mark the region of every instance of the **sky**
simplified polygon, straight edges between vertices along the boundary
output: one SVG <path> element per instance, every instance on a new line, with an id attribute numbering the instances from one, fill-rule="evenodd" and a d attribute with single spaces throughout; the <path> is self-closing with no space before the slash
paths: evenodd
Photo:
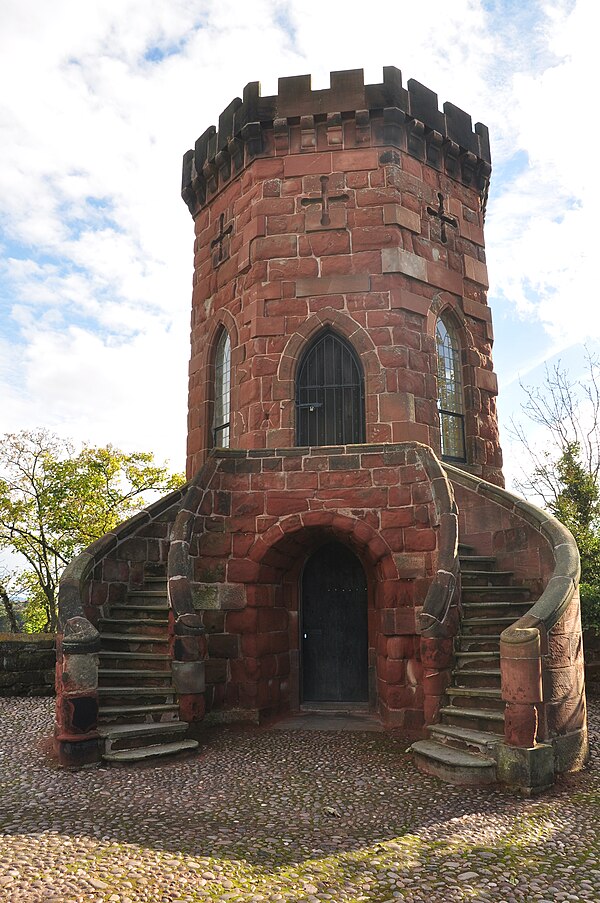
<path id="1" fill-rule="evenodd" d="M 180 196 L 181 156 L 249 81 L 261 81 L 263 95 L 277 92 L 277 77 L 311 73 L 313 89 L 329 86 L 329 71 L 363 67 L 367 83 L 381 82 L 383 65 L 391 65 L 438 93 L 439 103 L 450 101 L 490 128 L 493 170 L 486 220 L 486 245 L 495 333 L 494 360 L 499 379 L 499 412 L 509 480 L 518 451 L 512 451 L 505 426 L 526 398 L 519 384 L 539 385 L 546 365 L 560 361 L 577 377 L 584 349 L 600 350 L 600 327 L 593 246 L 599 229 L 600 197 L 594 170 L 597 70 L 593 0 L 426 0 L 384 0 L 375 6 L 340 0 L 148 0 L 0 0 L 0 433 L 43 427 L 80 442 L 151 451 L 177 471 L 184 468 L 194 224 Z"/>

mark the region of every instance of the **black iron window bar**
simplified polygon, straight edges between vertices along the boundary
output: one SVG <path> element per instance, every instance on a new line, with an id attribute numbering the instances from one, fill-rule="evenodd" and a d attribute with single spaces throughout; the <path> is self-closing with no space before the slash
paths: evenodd
<path id="1" fill-rule="evenodd" d="M 299 445 L 319 445 L 342 444 L 364 441 L 364 400 L 360 365 L 351 347 L 341 338 L 330 332 L 322 334 L 301 361 L 296 385 L 297 441 Z"/>

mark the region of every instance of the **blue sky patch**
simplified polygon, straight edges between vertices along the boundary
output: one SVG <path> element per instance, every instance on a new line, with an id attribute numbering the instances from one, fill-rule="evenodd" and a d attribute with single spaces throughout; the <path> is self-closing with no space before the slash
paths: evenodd
<path id="1" fill-rule="evenodd" d="M 180 53 L 186 44 L 186 39 L 182 39 L 176 42 L 162 45 L 157 44 L 153 45 L 146 50 L 143 56 L 144 61 L 148 63 L 153 63 L 157 64 L 168 58 L 176 55 Z"/>
<path id="2" fill-rule="evenodd" d="M 529 169 L 529 156 L 527 150 L 521 149 L 505 159 L 500 158 L 497 163 L 492 159 L 493 168 L 492 183 L 492 188 L 493 194 L 499 197 L 505 192 L 511 189 L 510 183 L 521 174 Z"/>

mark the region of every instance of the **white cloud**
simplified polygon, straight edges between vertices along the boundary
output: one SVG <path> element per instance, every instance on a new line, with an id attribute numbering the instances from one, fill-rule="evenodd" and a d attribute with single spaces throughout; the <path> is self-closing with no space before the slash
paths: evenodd
<path id="1" fill-rule="evenodd" d="M 564 347 L 592 338 L 600 338 L 600 321 L 591 288 L 594 283 L 595 225 L 600 199 L 597 184 L 590 178 L 585 149 L 590 99 L 589 88 L 595 81 L 594 11 L 589 1 L 575 4 L 549 4 L 543 33 L 548 52 L 554 54 L 540 70 L 517 72 L 513 79 L 511 131 L 505 138 L 505 145 L 527 152 L 526 169 L 506 181 L 498 198 L 492 195 L 487 241 L 492 284 L 523 315 L 531 316 L 541 324 L 556 345 Z"/>
<path id="2" fill-rule="evenodd" d="M 31 340 L 21 362 L 26 374 L 25 382 L 7 393 L 6 408 L 15 424 L 5 429 L 31 428 L 42 423 L 63 436 L 71 436 L 98 444 L 110 442 L 128 449 L 156 449 L 159 457 L 168 456 L 176 468 L 184 469 L 185 437 L 179 423 L 185 419 L 185 391 L 173 395 L 173 384 L 185 386 L 186 361 L 179 352 L 187 337 L 174 330 L 164 331 L 152 327 L 129 342 L 106 342 L 88 331 L 73 327 L 58 332 L 44 322 L 37 330 L 30 325 Z"/>

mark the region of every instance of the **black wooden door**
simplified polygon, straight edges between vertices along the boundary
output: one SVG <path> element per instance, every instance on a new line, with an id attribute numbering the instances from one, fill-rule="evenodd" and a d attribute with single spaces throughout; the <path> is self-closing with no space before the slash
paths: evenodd
<path id="1" fill-rule="evenodd" d="M 302 581 L 302 670 L 303 702 L 356 702 L 368 700 L 368 662 L 367 589 L 366 578 L 361 564 L 354 554 L 340 543 L 328 543 L 317 550 L 305 564 Z"/>

